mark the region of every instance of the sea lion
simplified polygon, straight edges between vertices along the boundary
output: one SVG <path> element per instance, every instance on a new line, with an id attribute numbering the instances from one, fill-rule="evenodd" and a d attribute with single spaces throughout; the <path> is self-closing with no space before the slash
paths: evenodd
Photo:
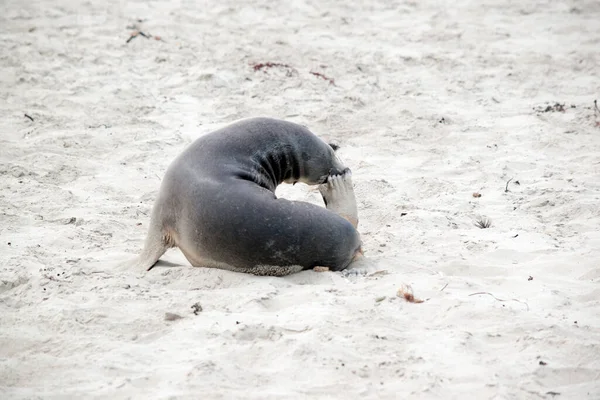
<path id="1" fill-rule="evenodd" d="M 197 139 L 172 162 L 165 175 L 152 211 L 151 220 L 143 252 L 137 260 L 137 267 L 151 269 L 169 247 L 178 247 L 193 266 L 213 267 L 259 275 L 281 276 L 318 266 L 339 272 L 362 255 L 360 234 L 356 230 L 358 219 L 350 170 L 339 161 L 332 147 L 301 125 L 271 118 L 251 118 L 234 123 Z M 300 201 L 290 201 L 276 197 L 275 188 L 283 182 L 290 183 L 302 182 L 311 185 L 318 185 L 327 208 Z"/>

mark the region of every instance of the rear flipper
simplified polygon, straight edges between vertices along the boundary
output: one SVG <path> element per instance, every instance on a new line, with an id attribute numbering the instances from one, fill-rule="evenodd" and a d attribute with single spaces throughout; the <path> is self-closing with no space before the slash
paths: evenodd
<path id="1" fill-rule="evenodd" d="M 347 219 L 356 229 L 358 225 L 358 215 L 355 195 L 354 193 L 350 169 L 345 174 L 330 176 L 326 183 L 320 185 L 319 189 L 324 200 L 327 209 Z M 364 257 L 361 247 L 355 254 L 348 267 L 341 271 L 344 276 L 362 275 L 368 275 L 378 271 L 380 267 L 374 262 Z"/>
<path id="2" fill-rule="evenodd" d="M 166 251 L 168 249 L 174 246 L 174 244 L 171 236 L 155 225 L 151 223 L 142 253 L 135 262 L 135 269 L 144 269 L 148 271 L 154 266 L 159 259 Z"/>
<path id="3" fill-rule="evenodd" d="M 367 276 L 383 270 L 379 268 L 379 265 L 363 256 L 361 252 L 357 252 L 355 256 L 349 266 L 345 269 L 337 272 L 346 277 L 355 276 Z M 319 266 L 313 267 L 313 271 L 318 272 L 322 272 L 331 271 L 331 269 L 327 267 Z"/>
<path id="4" fill-rule="evenodd" d="M 343 276 L 367 276 L 379 271 L 383 270 L 377 263 L 372 260 L 365 257 L 361 252 L 357 252 L 353 259 L 348 267 L 340 272 Z"/>
<path id="5" fill-rule="evenodd" d="M 358 224 L 358 215 L 355 195 L 354 193 L 350 170 L 347 170 L 344 174 L 340 175 L 329 176 L 326 183 L 319 185 L 319 190 L 324 200 L 327 209 L 341 216 L 349 221 L 356 229 Z"/>

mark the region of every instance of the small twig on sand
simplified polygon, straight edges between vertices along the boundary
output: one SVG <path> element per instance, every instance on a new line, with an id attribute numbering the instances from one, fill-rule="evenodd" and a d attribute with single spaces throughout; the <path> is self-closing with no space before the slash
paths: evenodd
<path id="1" fill-rule="evenodd" d="M 127 40 L 126 43 L 128 43 L 132 40 L 138 36 L 142 36 L 148 39 L 150 38 L 150 35 L 147 34 L 141 31 L 133 31 L 131 35 Z"/>
<path id="2" fill-rule="evenodd" d="M 505 189 L 505 193 L 508 192 L 509 192 L 508 186 L 509 184 L 514 178 L 511 178 L 507 181 Z"/>
<path id="3" fill-rule="evenodd" d="M 261 70 L 266 73 L 266 69 L 272 68 L 276 67 L 285 69 L 286 73 L 285 71 L 287 77 L 291 77 L 297 74 L 297 70 L 293 67 L 287 64 L 281 63 L 265 62 L 267 63 L 260 63 L 252 64 L 252 66 L 255 72 L 257 72 Z"/>
<path id="4" fill-rule="evenodd" d="M 306 328 L 300 329 L 294 329 L 281 327 L 280 329 L 284 331 L 292 332 L 296 333 L 300 333 L 305 332 L 310 330 L 312 329 L 308 326 L 304 327 Z"/>
<path id="5" fill-rule="evenodd" d="M 330 78 L 319 72 L 316 72 L 310 71 L 310 74 L 321 78 L 329 82 L 330 84 L 335 86 L 335 82 L 333 78 Z"/>
<path id="6" fill-rule="evenodd" d="M 73 282 L 68 280 L 62 279 L 57 279 L 57 278 L 53 276 L 48 274 L 44 274 L 43 277 L 52 281 L 59 282 L 67 283 L 71 283 Z"/>
<path id="7" fill-rule="evenodd" d="M 263 69 L 268 68 L 278 67 L 287 68 L 291 70 L 295 70 L 294 68 L 287 64 L 281 63 L 265 62 L 267 63 L 258 63 L 253 65 L 253 67 L 254 71 L 258 71 Z"/>
<path id="8" fill-rule="evenodd" d="M 529 311 L 529 307 L 527 303 L 516 299 L 506 299 L 508 300 L 498 298 L 492 294 L 488 292 L 477 292 L 469 295 L 469 296 L 480 295 L 488 295 L 492 297 L 496 300 L 500 302 L 513 301 L 515 301 L 525 305 L 527 309 L 527 311 Z"/>
<path id="9" fill-rule="evenodd" d="M 439 290 L 442 291 L 448 286 L 448 283 L 447 283 Z"/>
<path id="10" fill-rule="evenodd" d="M 534 107 L 534 110 L 539 113 L 558 112 L 565 113 L 565 103 L 561 104 L 557 102 L 556 101 L 554 105 L 548 105 L 544 108 L 543 106 L 538 107 Z M 570 108 L 574 108 L 576 107 L 572 107 Z"/>
<path id="11" fill-rule="evenodd" d="M 34 122 L 34 119 L 32 117 L 25 113 L 24 116 L 29 119 L 33 122 Z"/>
<path id="12" fill-rule="evenodd" d="M 600 108 L 598 107 L 597 100 L 594 100 L 594 112 L 596 115 L 596 112 L 600 113 Z"/>

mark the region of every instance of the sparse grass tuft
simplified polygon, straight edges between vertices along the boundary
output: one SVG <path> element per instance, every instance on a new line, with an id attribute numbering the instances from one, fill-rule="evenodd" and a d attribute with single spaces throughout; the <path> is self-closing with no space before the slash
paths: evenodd
<path id="1" fill-rule="evenodd" d="M 492 220 L 490 218 L 483 216 L 478 216 L 474 224 L 479 228 L 481 229 L 485 229 L 490 228 L 492 224 Z"/>

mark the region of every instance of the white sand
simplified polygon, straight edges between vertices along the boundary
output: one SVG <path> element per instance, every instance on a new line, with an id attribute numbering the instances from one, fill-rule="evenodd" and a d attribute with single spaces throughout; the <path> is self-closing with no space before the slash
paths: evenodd
<path id="1" fill-rule="evenodd" d="M 597 0 L 408 2 L 386 1 L 260 1 L 242 7 L 238 1 L 3 1 L 0 19 L 0 398 L 221 398 L 552 399 L 600 399 L 600 115 L 594 115 L 593 100 L 600 97 L 600 4 Z M 114 265 L 139 253 L 149 221 L 148 215 L 166 167 L 194 138 L 237 119 L 266 114 L 305 124 L 324 138 L 341 144 L 340 155 L 353 170 L 366 253 L 388 271 L 388 275 L 354 278 L 310 271 L 283 278 L 258 277 L 217 270 L 192 268 L 175 249 L 164 258 L 181 266 L 156 268 L 150 272 L 117 270 Z M 321 202 L 315 190 L 300 185 L 280 189 L 287 198 Z M 412 305 L 395 295 L 405 282 L 426 302 Z M 125 43 L 138 17 L 141 30 L 164 40 L 137 38 Z M 252 64 L 270 62 L 287 63 L 296 69 L 275 68 L 254 72 Z M 472 224 L 477 214 L 492 218 L 491 229 L 479 229 Z M 557 102 L 565 103 L 565 112 L 535 112 Z M 183 319 L 165 322 L 166 312 L 179 314 Z M 198 302 L 204 311 L 194 316 L 191 306 Z M 335 79 L 335 87 L 310 71 Z"/>

